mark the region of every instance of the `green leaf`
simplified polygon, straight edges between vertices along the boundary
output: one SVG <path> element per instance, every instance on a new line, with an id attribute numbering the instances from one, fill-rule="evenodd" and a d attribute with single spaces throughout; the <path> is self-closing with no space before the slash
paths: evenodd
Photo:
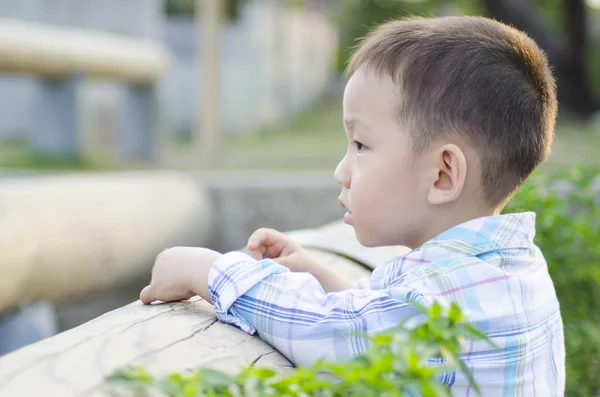
<path id="1" fill-rule="evenodd" d="M 430 310 L 429 313 L 430 318 L 435 320 L 436 319 L 440 318 L 442 311 L 442 307 L 438 302 L 434 302 L 432 305 Z"/>
<path id="2" fill-rule="evenodd" d="M 466 366 L 464 362 L 459 360 L 457 362 L 459 367 L 461 371 L 467 378 L 470 384 L 473 389 L 477 394 L 477 395 L 481 395 L 481 392 L 479 387 L 472 374 Z"/>
<path id="3" fill-rule="evenodd" d="M 448 317 L 449 320 L 456 323 L 459 323 L 463 321 L 463 317 L 461 311 L 459 307 L 456 303 L 452 303 L 449 310 Z"/>
<path id="4" fill-rule="evenodd" d="M 266 368 L 257 368 L 259 369 L 255 369 L 252 371 L 254 376 L 259 379 L 264 380 L 275 377 L 276 376 L 276 372 L 272 369 Z"/>

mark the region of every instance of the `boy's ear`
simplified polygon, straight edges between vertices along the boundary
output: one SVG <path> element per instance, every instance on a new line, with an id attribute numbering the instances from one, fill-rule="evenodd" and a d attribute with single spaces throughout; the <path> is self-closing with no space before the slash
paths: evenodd
<path id="1" fill-rule="evenodd" d="M 465 156 L 462 150 L 456 144 L 446 144 L 438 149 L 435 153 L 434 172 L 433 180 L 429 190 L 428 201 L 431 204 L 442 204 L 451 202 L 457 199 L 461 193 L 465 184 L 467 169 L 467 164 Z"/>

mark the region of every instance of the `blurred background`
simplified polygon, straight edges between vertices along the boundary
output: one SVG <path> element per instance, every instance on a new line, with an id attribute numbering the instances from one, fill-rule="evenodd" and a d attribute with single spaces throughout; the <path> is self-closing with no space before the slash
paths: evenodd
<path id="1" fill-rule="evenodd" d="M 600 396 L 600 219 L 600 172 L 600 0 L 18 0 L 0 0 L 0 204 L 0 234 L 6 237 L 0 267 L 5 284 L 0 295 L 0 354 L 37 339 L 16 342 L 17 328 L 37 317 L 38 339 L 72 327 L 133 300 L 147 279 L 154 255 L 170 244 L 200 244 L 223 250 L 239 248 L 253 229 L 265 225 L 285 230 L 315 227 L 340 218 L 332 172 L 347 147 L 342 125 L 341 98 L 345 82 L 342 73 L 356 41 L 377 24 L 402 16 L 482 15 L 492 17 L 526 31 L 547 53 L 558 81 L 560 112 L 553 153 L 510 204 L 508 210 L 534 210 L 538 215 L 538 243 L 546 255 L 564 311 L 568 355 L 568 396 Z M 13 300 L 28 278 L 19 273 L 24 269 L 50 268 L 58 281 L 89 274 L 81 289 L 70 293 L 46 293 L 38 275 L 39 294 Z M 100 273 L 90 272 L 78 238 L 88 235 L 97 245 L 87 258 L 101 250 Z M 194 175 L 194 188 L 158 176 L 167 173 Z M 142 238 L 159 223 L 165 234 Z M 138 184 L 139 177 L 123 180 L 122 175 L 150 175 L 150 179 Z M 85 269 L 55 271 L 70 262 Z M 71 179 L 43 179 L 40 175 L 68 175 Z M 196 185 L 208 190 L 206 204 Z M 204 225 L 200 232 L 185 222 Z M 125 256 L 137 249 L 143 256 Z"/>
<path id="2" fill-rule="evenodd" d="M 25 0 L 17 2 L 0 1 L 0 16 L 47 26 L 67 26 L 106 32 L 120 36 L 153 40 L 168 56 L 168 66 L 155 75 L 157 105 L 151 123 L 155 133 L 147 138 L 152 153 L 144 156 L 123 153 L 119 124 L 124 81 L 92 75 L 78 83 L 76 124 L 66 148 L 36 144 L 35 135 L 46 134 L 36 115 L 44 83 L 39 74 L 8 68 L 0 77 L 0 165 L 13 169 L 45 169 L 90 170 L 145 168 L 207 169 L 332 169 L 344 151 L 344 139 L 340 121 L 341 113 L 342 72 L 356 39 L 361 37 L 373 26 L 391 18 L 409 15 L 487 15 L 511 24 L 529 33 L 547 51 L 558 79 L 561 115 L 554 154 L 549 166 L 570 165 L 573 161 L 597 164 L 596 148 L 600 119 L 600 2 L 596 0 L 405 0 L 221 0 L 215 9 L 202 10 L 202 3 L 195 0 L 111 0 L 107 1 Z"/>

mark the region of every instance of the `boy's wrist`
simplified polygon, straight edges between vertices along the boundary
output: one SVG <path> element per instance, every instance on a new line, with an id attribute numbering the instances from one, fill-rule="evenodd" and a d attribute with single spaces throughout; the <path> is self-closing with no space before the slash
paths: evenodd
<path id="1" fill-rule="evenodd" d="M 304 268 L 304 272 L 309 273 L 316 277 L 318 273 L 319 274 L 322 273 L 322 270 L 324 266 L 315 259 L 309 252 L 305 251 L 302 256 L 304 259 L 303 258 Z"/>
<path id="2" fill-rule="evenodd" d="M 316 261 L 314 258 L 310 257 L 310 260 L 306 261 L 308 267 L 307 272 L 314 276 L 319 282 L 326 292 L 337 292 L 353 288 L 355 286 L 331 268 Z"/>
<path id="3" fill-rule="evenodd" d="M 208 302 L 212 304 L 212 299 L 211 301 L 208 285 L 210 271 L 213 265 L 223 254 L 210 250 L 202 250 L 204 251 L 199 258 L 198 262 L 191 271 L 190 280 L 190 289 L 194 294 L 198 295 Z"/>

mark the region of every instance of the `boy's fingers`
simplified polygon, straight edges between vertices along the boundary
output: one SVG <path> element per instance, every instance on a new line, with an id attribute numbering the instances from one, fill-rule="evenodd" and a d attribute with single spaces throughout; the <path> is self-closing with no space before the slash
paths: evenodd
<path id="1" fill-rule="evenodd" d="M 299 263 L 298 258 L 296 255 L 285 255 L 287 256 L 282 256 L 274 260 L 276 261 L 276 262 L 292 271 L 293 272 L 303 271 L 307 271 L 302 265 L 302 263 Z"/>
<path id="2" fill-rule="evenodd" d="M 276 259 L 274 261 L 285 267 L 291 268 L 290 267 L 291 263 L 289 254 L 288 256 L 283 256 Z"/>
<path id="3" fill-rule="evenodd" d="M 249 244 L 246 250 L 246 254 L 256 260 L 262 260 L 263 258 L 262 251 L 261 253 L 260 249 L 250 249 L 250 245 Z"/>
<path id="4" fill-rule="evenodd" d="M 141 300 L 143 304 L 149 304 L 156 300 L 153 295 L 153 292 L 152 285 L 148 285 L 141 291 L 140 296 L 140 300 Z"/>
<path id="5" fill-rule="evenodd" d="M 257 248 L 261 245 L 271 246 L 279 241 L 283 234 L 273 229 L 265 228 L 260 228 L 253 233 L 250 237 L 248 241 L 248 248 L 252 249 Z"/>
<path id="6" fill-rule="evenodd" d="M 249 238 L 247 243 L 247 247 L 250 249 L 257 249 L 262 243 L 265 238 L 266 232 L 264 229 L 259 229 L 253 233 L 252 234 Z"/>
<path id="7" fill-rule="evenodd" d="M 248 240 L 247 247 L 249 249 L 253 249 L 253 250 L 259 247 L 260 245 L 260 240 L 257 240 L 256 237 L 252 237 Z"/>

